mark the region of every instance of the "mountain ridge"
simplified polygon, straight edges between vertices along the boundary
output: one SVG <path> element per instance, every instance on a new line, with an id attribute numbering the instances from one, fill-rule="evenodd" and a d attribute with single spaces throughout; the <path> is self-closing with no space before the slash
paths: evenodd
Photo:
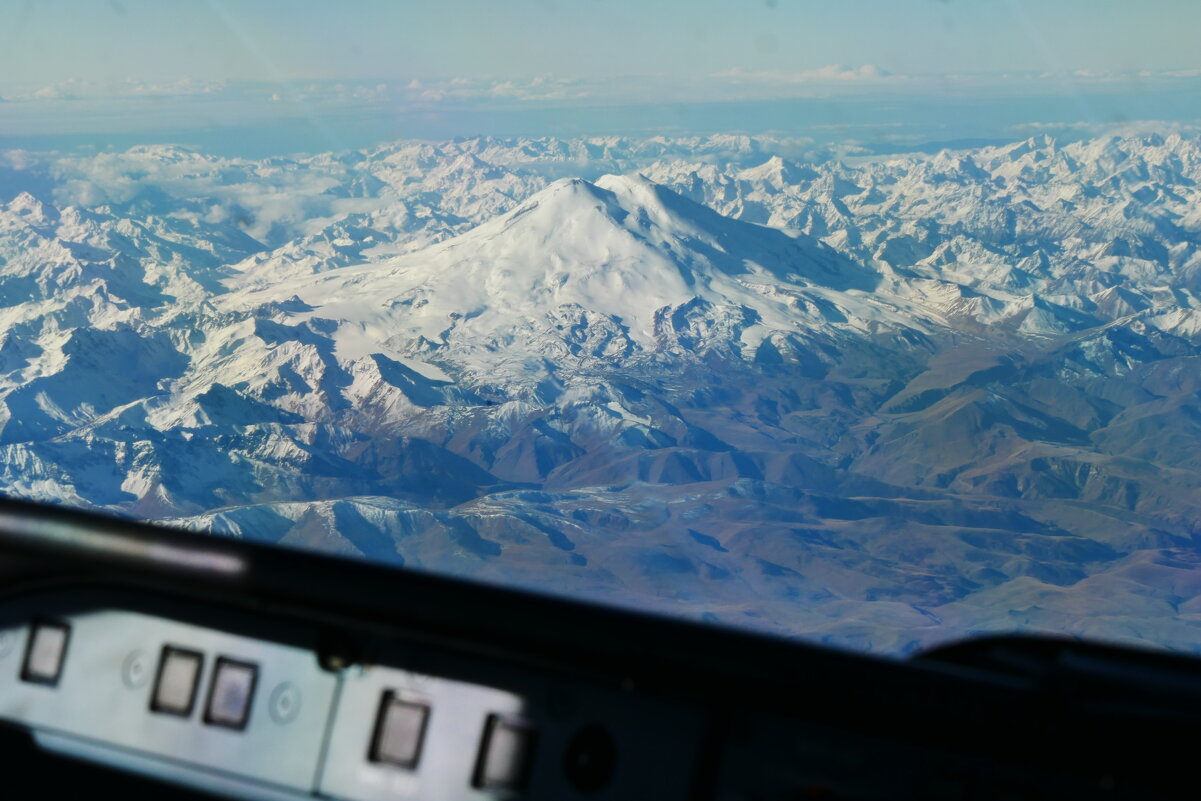
<path id="1" fill-rule="evenodd" d="M 1189 562 L 1201 524 L 1201 468 L 1193 454 L 1201 431 L 1201 215 L 1201 145 L 1195 137 L 1110 138 L 1064 145 L 1048 139 L 925 156 L 798 164 L 772 152 L 770 140 L 467 140 L 289 160 L 220 160 L 176 147 L 51 159 L 0 207 L 0 479 L 5 492 L 294 546 L 311 547 L 898 654 L 971 632 L 1023 629 L 1109 637 L 1201 650 Z"/>

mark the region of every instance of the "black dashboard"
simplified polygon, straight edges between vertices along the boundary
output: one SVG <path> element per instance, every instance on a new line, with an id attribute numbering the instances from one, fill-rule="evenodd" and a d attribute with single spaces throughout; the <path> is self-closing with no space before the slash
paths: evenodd
<path id="1" fill-rule="evenodd" d="M 809 799 L 1186 798 L 1201 720 L 1201 669 L 1192 658 L 1051 639 L 995 638 L 972 641 L 901 662 L 354 561 L 18 503 L 4 503 L 0 512 L 0 744 L 14 798 L 61 797 L 68 792 L 121 793 L 124 798 L 212 796 L 255 799 L 335 798 L 350 801 L 508 799 L 710 799 L 754 801 Z"/>

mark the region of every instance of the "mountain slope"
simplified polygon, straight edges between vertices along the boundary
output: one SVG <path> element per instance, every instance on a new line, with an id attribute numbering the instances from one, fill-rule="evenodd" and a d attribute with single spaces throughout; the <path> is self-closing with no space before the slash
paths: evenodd
<path id="1" fill-rule="evenodd" d="M 311 314 L 348 322 L 335 336 L 340 356 L 353 357 L 381 342 L 406 355 L 447 347 L 450 360 L 461 358 L 465 348 L 493 350 L 502 342 L 509 357 L 520 339 L 533 340 L 545 326 L 563 326 L 575 314 L 593 315 L 589 327 L 607 325 L 624 348 L 653 350 L 666 334 L 668 311 L 692 302 L 724 309 L 743 320 L 735 334 L 755 328 L 742 344 L 754 349 L 772 330 L 794 331 L 804 319 L 816 324 L 846 320 L 850 313 L 833 306 L 831 290 L 871 289 L 871 276 L 821 243 L 790 237 L 776 230 L 732 221 L 638 177 L 605 176 L 596 185 L 579 179 L 560 180 L 511 211 L 463 235 L 410 256 L 327 273 L 309 280 L 287 282 L 222 299 L 228 308 L 274 302 L 294 295 L 315 309 Z M 842 303 L 871 307 L 842 294 Z"/>
<path id="2" fill-rule="evenodd" d="M 1045 139 L 958 152 L 800 165 L 772 153 L 772 141 L 720 137 L 692 140 L 478 140 L 389 146 L 371 152 L 246 162 L 162 147 L 49 161 L 0 207 L 0 485 L 14 494 L 159 519 L 229 535 L 320 548 L 895 653 L 973 631 L 1029 628 L 1142 640 L 1199 650 L 1195 539 L 1201 530 L 1199 245 L 1201 160 L 1195 137 L 1110 138 L 1064 145 Z"/>

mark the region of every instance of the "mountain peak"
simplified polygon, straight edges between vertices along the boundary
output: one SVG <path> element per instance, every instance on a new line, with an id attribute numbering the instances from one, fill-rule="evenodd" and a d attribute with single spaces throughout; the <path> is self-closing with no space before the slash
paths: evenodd
<path id="1" fill-rule="evenodd" d="M 28 192 L 23 191 L 7 204 L 8 212 L 17 215 L 29 223 L 43 223 L 53 221 L 58 216 L 53 207 L 48 206 Z"/>
<path id="2" fill-rule="evenodd" d="M 612 204 L 611 193 L 604 191 L 594 184 L 581 178 L 562 178 L 554 181 L 528 198 L 516 208 L 504 215 L 501 219 L 515 220 L 529 214 L 537 209 L 549 210 L 557 214 L 570 214 L 574 211 L 605 211 L 605 207 Z"/>
<path id="3" fill-rule="evenodd" d="M 788 186 L 794 186 L 806 180 L 813 180 L 818 175 L 811 170 L 806 170 L 793 163 L 788 162 L 778 155 L 774 155 L 761 164 L 741 170 L 738 174 L 739 178 L 749 181 L 766 183 L 779 191 Z"/>
<path id="4" fill-rule="evenodd" d="M 396 341 L 475 341 L 491 348 L 524 350 L 560 308 L 579 308 L 608 318 L 644 347 L 655 347 L 657 314 L 697 299 L 712 308 L 746 308 L 751 316 L 775 320 L 775 325 L 790 325 L 784 295 L 768 297 L 752 286 L 785 283 L 799 290 L 809 284 L 846 284 L 854 267 L 838 263 L 829 250 L 804 238 L 793 238 L 777 230 L 725 217 L 640 175 L 604 175 L 594 183 L 580 178 L 558 179 L 508 213 L 430 248 L 379 264 L 332 270 L 307 283 L 271 288 L 282 298 L 297 294 L 322 315 L 348 320 L 354 325 L 378 325 L 382 314 Z"/>

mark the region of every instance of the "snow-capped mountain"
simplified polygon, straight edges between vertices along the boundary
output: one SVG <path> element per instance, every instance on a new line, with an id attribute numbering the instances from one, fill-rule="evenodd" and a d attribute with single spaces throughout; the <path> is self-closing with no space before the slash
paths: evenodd
<path id="1" fill-rule="evenodd" d="M 0 192 L 0 481 L 7 493 L 147 517 L 228 535 L 332 550 L 858 646 L 899 652 L 974 631 L 1028 628 L 1149 641 L 1201 651 L 1194 606 L 1201 603 L 1195 536 L 1201 531 L 1201 140 L 1177 135 L 1058 144 L 1050 139 L 930 155 L 793 162 L 794 145 L 762 138 L 457 141 L 297 159 L 231 160 L 163 146 L 88 157 L 9 157 Z"/>
<path id="2" fill-rule="evenodd" d="M 733 348 L 751 358 L 766 339 L 878 315 L 881 303 L 860 297 L 875 284 L 877 277 L 815 240 L 729 219 L 642 178 L 607 175 L 594 184 L 581 179 L 560 179 L 516 208 L 460 236 L 413 254 L 322 273 L 309 279 L 278 284 L 264 279 L 254 266 L 228 285 L 245 288 L 217 299 L 218 308 L 246 310 L 271 304 L 295 304 L 287 319 L 294 323 L 323 320 L 338 356 L 349 359 L 379 351 L 394 357 L 429 358 L 470 373 L 474 382 L 496 381 L 509 367 L 516 370 L 509 388 L 516 396 L 531 388 L 526 377 L 539 369 L 552 373 L 590 361 L 607 368 L 666 349 L 686 359 L 716 348 Z M 855 306 L 859 313 L 840 308 L 839 303 Z"/>

